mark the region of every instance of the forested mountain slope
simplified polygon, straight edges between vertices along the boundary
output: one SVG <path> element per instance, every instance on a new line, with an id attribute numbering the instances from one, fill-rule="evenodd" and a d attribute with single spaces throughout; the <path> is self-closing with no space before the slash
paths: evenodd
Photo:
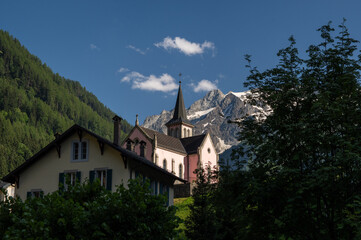
<path id="1" fill-rule="evenodd" d="M 7 32 L 0 30 L 0 178 L 6 174 L 54 139 L 54 133 L 60 133 L 76 123 L 108 139 L 112 139 L 113 132 L 112 118 L 115 114 L 100 102 L 93 94 L 89 92 L 77 82 L 63 78 L 58 73 L 54 74 L 50 68 L 37 57 L 29 53 L 27 49 L 21 45 L 19 41 L 11 36 Z M 129 132 L 131 127 L 124 119 L 122 138 L 126 137 L 124 132 Z"/>

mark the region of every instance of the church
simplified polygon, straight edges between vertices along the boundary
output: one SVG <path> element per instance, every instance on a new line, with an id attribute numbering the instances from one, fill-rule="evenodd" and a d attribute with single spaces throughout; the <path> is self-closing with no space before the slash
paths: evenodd
<path id="1" fill-rule="evenodd" d="M 193 126 L 187 117 L 181 86 L 181 82 L 179 82 L 179 86 L 177 98 L 174 110 L 173 118 L 166 123 L 167 131 L 167 135 L 141 126 L 140 125 L 137 117 L 135 125 L 127 137 L 123 142 L 121 146 L 126 149 L 134 152 L 138 155 L 145 158 L 158 166 L 182 179 L 191 182 L 196 181 L 196 175 L 194 172 L 198 167 L 209 168 L 217 167 L 218 155 L 215 148 L 209 133 L 197 135 L 193 135 Z"/>

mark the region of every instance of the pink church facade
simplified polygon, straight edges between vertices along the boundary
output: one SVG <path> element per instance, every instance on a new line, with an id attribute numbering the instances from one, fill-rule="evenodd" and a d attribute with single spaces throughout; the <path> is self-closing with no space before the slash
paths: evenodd
<path id="1" fill-rule="evenodd" d="M 201 166 L 204 168 L 212 168 L 218 165 L 218 155 L 210 136 L 209 133 L 193 136 L 193 126 L 188 120 L 186 114 L 181 87 L 181 84 L 179 87 L 177 100 L 173 117 L 166 125 L 168 130 L 168 135 L 156 131 L 139 126 L 137 118 L 135 126 L 123 142 L 122 147 L 134 152 L 152 162 L 158 166 L 187 181 L 192 182 L 196 180 L 196 175 L 194 171 Z"/>

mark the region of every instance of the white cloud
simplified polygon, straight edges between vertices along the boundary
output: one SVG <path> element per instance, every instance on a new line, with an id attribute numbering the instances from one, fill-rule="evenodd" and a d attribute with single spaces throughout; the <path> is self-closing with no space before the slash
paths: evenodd
<path id="1" fill-rule="evenodd" d="M 117 72 L 122 73 L 130 71 L 129 70 L 129 69 L 121 67 Z"/>
<path id="2" fill-rule="evenodd" d="M 202 80 L 196 84 L 194 84 L 192 83 L 191 85 L 194 89 L 193 88 L 194 92 L 199 92 L 203 91 L 207 92 L 218 88 L 216 84 L 218 83 L 218 81 L 212 82 L 208 80 L 204 79 Z"/>
<path id="3" fill-rule="evenodd" d="M 177 89 L 178 87 L 174 78 L 168 74 L 165 73 L 158 77 L 154 75 L 146 76 L 143 75 L 137 72 L 134 72 L 134 71 L 127 74 L 121 80 L 121 82 L 131 82 L 133 90 L 134 89 L 139 89 L 143 90 L 152 91 L 171 92 Z"/>
<path id="4" fill-rule="evenodd" d="M 166 50 L 174 49 L 178 49 L 181 52 L 188 56 L 194 55 L 197 54 L 201 54 L 207 49 L 214 50 L 215 48 L 214 43 L 208 41 L 204 41 L 202 44 L 188 41 L 184 38 L 176 37 L 173 39 L 169 37 L 165 37 L 162 42 L 159 42 L 154 44 L 156 47 L 163 48 Z"/>
<path id="5" fill-rule="evenodd" d="M 96 46 L 96 45 L 91 43 L 90 45 L 90 49 L 93 50 L 100 50 L 100 48 Z"/>
<path id="6" fill-rule="evenodd" d="M 136 47 L 132 45 L 128 45 L 127 48 L 131 49 L 143 55 L 144 55 L 147 53 L 145 52 L 149 50 L 149 48 L 146 49 L 146 51 L 140 50 L 142 49 L 136 48 Z"/>

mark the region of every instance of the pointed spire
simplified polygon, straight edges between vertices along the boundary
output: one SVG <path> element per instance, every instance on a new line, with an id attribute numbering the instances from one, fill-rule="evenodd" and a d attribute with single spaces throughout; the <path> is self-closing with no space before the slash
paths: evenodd
<path id="1" fill-rule="evenodd" d="M 187 118 L 186 113 L 183 96 L 181 86 L 181 81 L 179 81 L 179 86 L 177 99 L 174 111 L 173 119 L 182 119 L 186 120 Z"/>
<path id="2" fill-rule="evenodd" d="M 181 81 L 179 81 L 179 85 L 178 94 L 174 110 L 173 118 L 170 120 L 165 124 L 168 128 L 168 135 L 172 135 L 173 130 L 174 131 L 179 132 L 178 136 L 181 137 L 180 130 L 185 123 L 188 127 L 192 128 L 194 127 L 191 123 L 187 118 L 187 115 L 185 107 L 184 102 L 181 85 Z M 176 127 L 173 129 L 169 128 L 172 126 Z M 179 74 L 179 77 L 181 77 L 181 74 Z M 176 124 L 177 125 L 179 126 L 177 128 Z"/>
<path id="3" fill-rule="evenodd" d="M 135 125 L 138 126 L 139 126 L 138 114 L 136 114 L 136 118 Z"/>

